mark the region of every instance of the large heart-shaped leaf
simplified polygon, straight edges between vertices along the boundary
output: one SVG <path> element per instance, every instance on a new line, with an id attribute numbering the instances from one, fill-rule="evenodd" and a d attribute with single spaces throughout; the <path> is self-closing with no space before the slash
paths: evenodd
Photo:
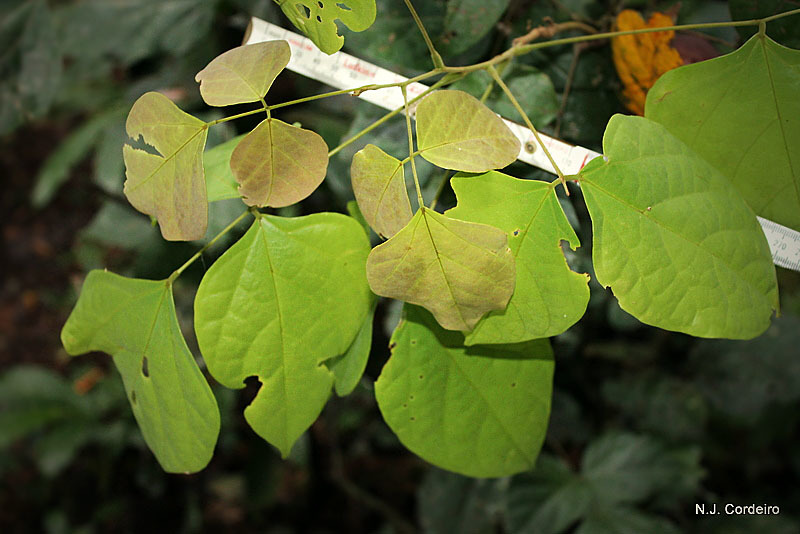
<path id="1" fill-rule="evenodd" d="M 426 460 L 440 467 L 473 477 L 496 477 L 509 475 L 532 468 L 545 437 L 550 410 L 554 366 L 549 341 L 540 339 L 521 344 L 464 347 L 462 333 L 443 330 L 428 312 L 418 307 L 405 305 L 405 317 L 393 334 L 391 342 L 392 354 L 375 385 L 376 398 L 383 417 L 405 446 Z"/>
<path id="2" fill-rule="evenodd" d="M 520 142 L 499 117 L 477 99 L 465 92 L 453 90 L 441 90 L 433 93 L 421 101 L 416 110 L 417 130 L 417 147 L 422 157 L 434 164 L 444 168 L 470 172 L 483 172 L 504 167 L 515 161 L 520 151 Z"/>
<path id="3" fill-rule="evenodd" d="M 128 399 L 146 442 L 165 471 L 179 473 L 195 472 L 204 468 L 211 458 L 220 428 L 220 417 L 215 398 L 185 342 L 176 317 L 171 285 L 167 282 L 126 278 L 109 272 L 94 270 L 86 278 L 78 301 L 61 333 L 62 343 L 69 354 L 76 355 L 96 350 L 111 354 L 117 368 L 122 376 Z"/>
<path id="4" fill-rule="evenodd" d="M 515 272 L 513 257 L 504 232 L 494 227 L 452 219 L 422 206 L 407 226 L 390 239 L 372 250 L 367 261 L 367 277 L 371 288 L 376 294 L 423 306 L 433 313 L 439 323 L 445 328 L 453 330 L 471 330 L 482 316 L 491 310 L 505 308 L 513 292 Z"/>
<path id="5" fill-rule="evenodd" d="M 413 216 L 404 178 L 403 164 L 374 145 L 370 144 L 354 155 L 351 167 L 351 180 L 353 191 L 362 214 L 370 226 L 380 235 L 387 238 L 392 236 L 402 229 Z"/>
<path id="6" fill-rule="evenodd" d="M 445 213 L 450 217 L 494 226 L 506 232 L 516 265 L 516 287 L 506 309 L 494 311 L 482 319 L 466 338 L 467 345 L 493 343 L 512 343 L 560 334 L 584 315 L 589 298 L 588 275 L 576 273 L 569 269 L 560 246 L 561 240 L 565 240 L 574 248 L 580 244 L 561 207 L 555 193 L 555 184 L 531 180 L 521 180 L 496 171 L 477 176 L 457 175 L 450 181 L 458 201 L 457 206 Z"/>
<path id="7" fill-rule="evenodd" d="M 159 155 L 125 145 L 123 151 L 127 178 L 124 185 L 124 192 L 129 201 L 136 209 L 157 219 L 165 240 L 189 240 L 200 239 L 205 235 L 207 226 L 207 197 L 202 158 L 208 130 L 206 123 L 182 111 L 164 95 L 156 92 L 148 92 L 140 97 L 134 104 L 128 116 L 126 127 L 128 135 L 135 140 L 142 135 L 144 142 L 157 149 Z"/>
<path id="8" fill-rule="evenodd" d="M 328 161 L 328 148 L 322 137 L 312 131 L 293 126 L 279 120 L 270 118 L 263 121 L 253 130 L 245 136 L 234 150 L 230 161 L 230 165 L 245 203 L 252 206 L 282 207 L 293 204 L 309 196 L 321 183 L 325 177 Z"/>
<path id="9" fill-rule="evenodd" d="M 800 231 L 800 81 L 800 51 L 783 47 L 766 36 L 756 35 L 736 51 L 725 56 L 672 70 L 661 77 L 648 94 L 645 116 L 664 125 L 669 131 L 719 170 L 731 181 L 757 214 Z"/>
<path id="10" fill-rule="evenodd" d="M 278 40 L 245 45 L 232 49 L 218 56 L 196 75 L 196 81 L 200 83 L 201 96 L 206 103 L 212 106 L 225 106 L 259 101 L 266 95 L 275 78 L 288 64 L 291 54 L 289 44 L 282 40 Z"/>
<path id="11" fill-rule="evenodd" d="M 718 171 L 660 125 L 645 118 L 615 115 L 609 122 L 603 141 L 606 161 L 597 157 L 580 172 L 580 181 L 593 226 L 593 260 L 598 282 L 614 291 L 622 308 L 647 324 L 702 337 L 752 338 L 767 329 L 772 312 L 778 305 L 776 276 L 767 242 L 754 214 L 738 193 Z"/>
<path id="12" fill-rule="evenodd" d="M 315 43 L 320 50 L 327 54 L 333 54 L 343 46 L 344 38 L 339 35 L 336 23 L 337 19 L 351 30 L 357 32 L 365 30 L 371 26 L 376 16 L 376 0 L 278 0 L 282 11 L 292 23 Z"/>
<path id="13" fill-rule="evenodd" d="M 329 397 L 334 375 L 320 363 L 348 351 L 367 316 L 372 300 L 363 269 L 370 245 L 361 226 L 352 218 L 332 213 L 322 213 L 296 218 L 260 216 L 247 233 L 212 265 L 201 282 L 195 302 L 195 326 L 199 345 L 211 373 L 224 386 L 242 388 L 246 378 L 255 376 L 262 384 L 252 403 L 245 410 L 245 418 L 256 432 L 287 456 L 293 444 L 316 418 Z"/>

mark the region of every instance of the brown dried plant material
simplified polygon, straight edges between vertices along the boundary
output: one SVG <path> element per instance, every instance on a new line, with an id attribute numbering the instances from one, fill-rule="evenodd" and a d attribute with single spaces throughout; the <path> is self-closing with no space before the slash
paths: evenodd
<path id="1" fill-rule="evenodd" d="M 662 74 L 683 64 L 680 54 L 671 44 L 675 31 L 668 31 L 616 36 L 611 41 L 613 57 L 616 69 L 624 87 L 622 93 L 627 109 L 639 115 L 644 115 L 644 107 L 647 92 Z M 646 23 L 638 12 L 631 10 L 623 10 L 616 19 L 616 30 L 621 31 L 672 26 L 674 22 L 669 16 L 658 12 L 654 13 Z"/>

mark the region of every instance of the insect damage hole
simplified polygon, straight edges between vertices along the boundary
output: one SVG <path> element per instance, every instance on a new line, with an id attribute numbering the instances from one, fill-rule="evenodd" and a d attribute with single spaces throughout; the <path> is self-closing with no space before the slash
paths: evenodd
<path id="1" fill-rule="evenodd" d="M 149 378 L 149 368 L 148 359 L 145 355 L 142 360 L 142 366 L 141 371 L 143 376 L 147 378 Z"/>
<path id="2" fill-rule="evenodd" d="M 347 11 L 351 11 L 351 8 L 345 4 L 340 2 L 335 5 L 341 9 Z"/>

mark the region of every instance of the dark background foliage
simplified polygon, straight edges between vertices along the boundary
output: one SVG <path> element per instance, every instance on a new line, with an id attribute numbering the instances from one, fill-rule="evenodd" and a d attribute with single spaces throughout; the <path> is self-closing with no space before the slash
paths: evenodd
<path id="1" fill-rule="evenodd" d="M 165 243 L 147 218 L 132 209 L 122 197 L 124 118 L 133 101 L 146 90 L 163 90 L 184 109 L 208 120 L 222 115 L 202 105 L 193 77 L 212 57 L 240 43 L 250 14 L 287 25 L 272 0 L 33 0 L 9 0 L 0 4 L 0 174 L 3 183 L 0 325 L 0 532 L 262 532 L 603 533 L 795 533 L 800 531 L 800 409 L 800 274 L 779 269 L 782 315 L 762 337 L 748 342 L 697 339 L 644 326 L 620 309 L 610 292 L 593 283 L 588 313 L 577 325 L 553 340 L 557 364 L 554 405 L 546 444 L 535 471 L 500 480 L 473 480 L 437 470 L 406 451 L 382 421 L 371 387 L 388 355 L 388 337 L 398 318 L 399 306 L 383 302 L 376 317 L 373 351 L 365 378 L 352 396 L 333 399 L 285 462 L 247 427 L 241 413 L 255 391 L 231 392 L 211 382 L 222 412 L 222 430 L 215 456 L 206 470 L 193 476 L 165 475 L 143 443 L 110 358 L 99 353 L 72 359 L 60 348 L 59 333 L 88 269 L 103 267 L 128 276 L 158 278 L 167 276 L 203 243 Z M 608 117 L 623 110 L 609 47 L 603 42 L 584 48 L 552 48 L 520 58 L 503 74 L 537 125 L 569 141 L 598 149 Z M 469 64 L 506 49 L 511 40 L 546 20 L 582 20 L 607 29 L 620 8 L 675 10 L 672 2 L 579 0 L 433 0 L 415 3 L 448 64 Z M 407 75 L 429 68 L 429 56 L 401 1 L 378 0 L 378 19 L 370 31 L 346 35 L 347 51 Z M 319 131 L 331 147 L 381 116 L 380 111 L 347 95 L 281 110 L 280 118 Z M 348 173 L 350 158 L 367 140 L 350 146 L 332 158 L 326 183 L 306 201 L 280 213 L 292 215 L 325 210 L 342 211 L 351 196 Z M 689 0 L 677 10 L 680 23 L 763 16 L 795 7 L 786 0 L 712 2 Z M 191 324 L 192 297 L 202 274 L 236 234 L 204 255 L 174 286 L 179 315 L 189 345 L 196 351 Z M 573 269 L 590 272 L 591 229 L 578 189 L 564 205 L 585 246 L 568 256 Z M 695 515 L 695 503 L 780 505 L 780 516 L 736 517 Z M 325 91 L 322 85 L 287 72 L 281 75 L 269 95 L 271 104 Z M 368 138 L 399 155 L 405 148 L 404 123 L 393 121 Z M 240 212 L 236 200 L 211 205 L 209 237 Z M 770 34 L 787 46 L 800 46 L 800 25 L 795 17 L 770 27 Z M 256 125 L 247 120 L 214 128 L 208 145 L 221 142 Z M 723 53 L 748 34 L 721 29 L 710 42 Z M 427 199 L 432 197 L 442 177 L 424 162 L 420 170 Z M 459 83 L 459 88 L 481 94 L 488 80 L 479 73 Z M 517 162 L 508 171 L 522 178 L 547 178 L 542 172 Z M 498 92 L 490 94 L 488 105 L 512 119 L 516 116 Z M 446 188 L 439 207 L 452 206 L 453 196 Z"/>

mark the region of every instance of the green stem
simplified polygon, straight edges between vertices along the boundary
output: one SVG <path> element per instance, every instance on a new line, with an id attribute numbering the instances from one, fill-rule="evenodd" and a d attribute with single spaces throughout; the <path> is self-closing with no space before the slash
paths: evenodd
<path id="1" fill-rule="evenodd" d="M 430 209 L 434 210 L 443 191 L 445 186 L 449 181 L 452 176 L 450 170 L 446 170 L 443 175 L 434 197 L 431 204 Z"/>
<path id="2" fill-rule="evenodd" d="M 263 107 L 253 110 L 252 110 L 235 115 L 218 119 L 207 123 L 208 127 L 233 120 L 265 111 L 267 107 Z"/>
<path id="3" fill-rule="evenodd" d="M 181 266 L 177 269 L 169 276 L 168 281 L 170 284 L 181 275 L 181 273 L 195 261 L 207 250 L 212 246 L 222 237 L 226 234 L 250 213 L 250 209 L 246 210 L 216 235 Z"/>
<path id="4" fill-rule="evenodd" d="M 800 14 L 800 9 L 796 9 L 761 19 L 753 19 L 738 21 L 677 25 L 662 27 L 600 33 L 588 35 L 584 35 L 529 44 L 510 48 L 504 52 L 486 61 L 463 67 L 443 67 L 444 72 L 472 72 L 478 70 L 482 70 L 512 57 L 526 54 L 534 50 L 555 46 L 611 38 L 619 36 L 640 34 L 664 31 L 675 31 L 729 27 L 754 26 L 789 16 Z"/>
<path id="5" fill-rule="evenodd" d="M 445 68 L 443 60 L 441 56 L 435 48 L 421 20 L 413 6 L 410 0 L 404 0 L 406 5 L 422 35 L 429 50 L 434 67 L 437 69 Z"/>
<path id="6" fill-rule="evenodd" d="M 408 105 L 407 92 L 404 85 L 401 89 L 403 95 L 406 121 L 409 150 L 409 157 L 411 165 L 412 173 L 417 194 L 419 206 L 420 209 L 424 208 L 424 203 L 418 178 L 414 157 L 415 153 L 414 150 L 413 137 L 410 114 Z"/>
<path id="7" fill-rule="evenodd" d="M 544 143 L 527 115 L 513 94 L 504 82 L 493 65 L 491 65 L 486 68 L 495 81 L 502 89 L 522 118 L 526 125 L 531 131 L 539 144 L 542 148 L 547 158 L 553 167 L 562 183 L 568 196 L 569 194 L 566 184 L 566 179 Z"/>
<path id="8" fill-rule="evenodd" d="M 382 117 L 343 142 L 329 152 L 329 158 L 368 133 L 400 113 L 405 109 L 405 105 L 393 110 L 386 114 Z M 414 103 L 440 87 L 454 82 L 463 77 L 464 75 L 459 73 L 458 77 L 450 77 L 446 76 L 435 83 L 429 88 L 416 97 L 409 101 L 409 105 Z"/>

